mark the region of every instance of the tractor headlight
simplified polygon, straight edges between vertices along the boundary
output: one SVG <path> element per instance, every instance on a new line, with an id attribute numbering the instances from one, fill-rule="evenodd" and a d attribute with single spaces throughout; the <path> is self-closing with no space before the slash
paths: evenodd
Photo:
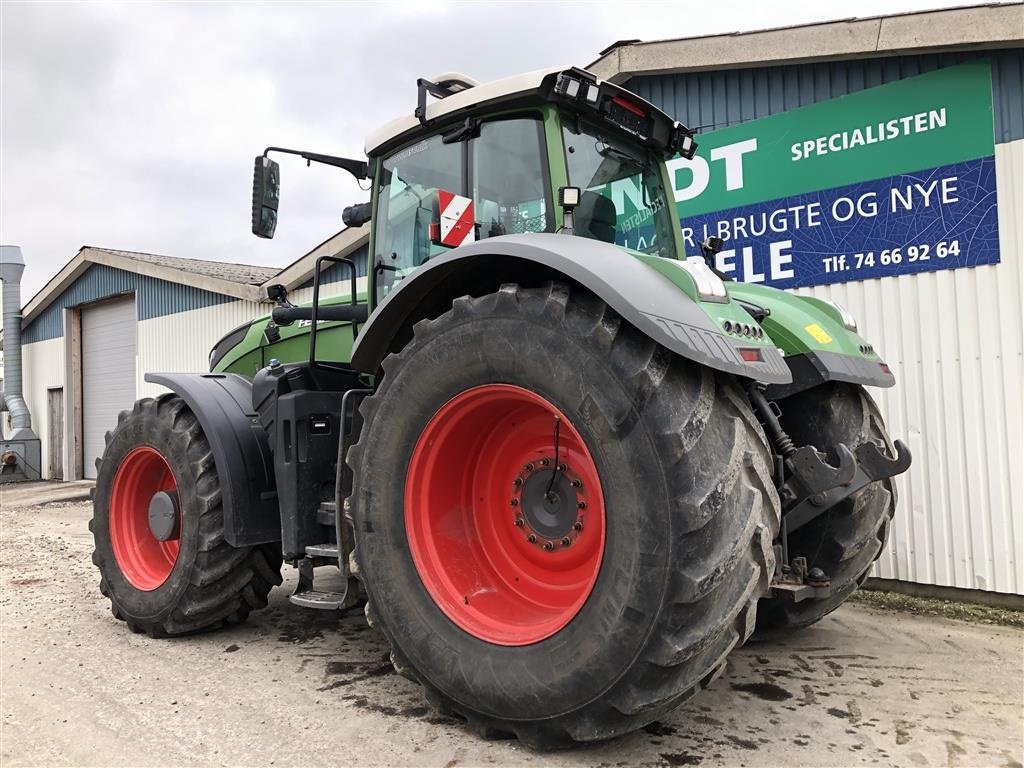
<path id="1" fill-rule="evenodd" d="M 685 159 L 692 159 L 697 151 L 697 144 L 690 130 L 681 124 L 677 122 L 674 127 L 670 143 L 671 149 L 676 152 Z"/>
<path id="2" fill-rule="evenodd" d="M 669 260 L 687 272 L 694 281 L 697 289 L 698 295 L 701 300 L 722 303 L 728 303 L 728 294 L 725 284 L 717 274 L 709 268 L 701 257 L 690 257 L 683 261 Z"/>
<path id="3" fill-rule="evenodd" d="M 855 319 L 851 313 L 841 305 L 829 299 L 823 299 L 821 300 L 828 304 L 839 313 L 842 323 L 846 329 L 855 332 L 858 330 L 857 323 Z"/>

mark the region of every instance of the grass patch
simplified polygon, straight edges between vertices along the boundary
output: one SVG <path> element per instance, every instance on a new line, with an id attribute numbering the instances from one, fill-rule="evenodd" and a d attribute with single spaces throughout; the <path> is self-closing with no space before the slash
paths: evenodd
<path id="1" fill-rule="evenodd" d="M 992 607 L 974 604 L 911 596 L 893 592 L 873 591 L 859 589 L 848 598 L 852 602 L 878 609 L 904 612 L 919 615 L 932 615 L 974 623 L 1006 626 L 1024 629 L 1024 611 Z"/>

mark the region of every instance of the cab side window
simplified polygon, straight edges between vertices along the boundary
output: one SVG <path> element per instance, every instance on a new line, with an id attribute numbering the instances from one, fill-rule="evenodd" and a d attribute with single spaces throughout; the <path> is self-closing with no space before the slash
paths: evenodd
<path id="1" fill-rule="evenodd" d="M 506 234 L 548 231 L 553 229 L 548 190 L 545 145 L 541 119 L 529 117 L 515 117 L 481 122 L 471 138 L 445 143 L 439 134 L 398 151 L 383 161 L 380 171 L 374 239 L 377 301 L 381 301 L 399 282 L 432 257 L 452 249 L 431 241 L 431 225 L 439 219 L 438 191 L 473 197 L 474 240 Z"/>
<path id="2" fill-rule="evenodd" d="M 461 143 L 444 144 L 440 136 L 434 136 L 397 152 L 383 162 L 380 174 L 374 242 L 378 301 L 388 294 L 399 281 L 433 256 L 450 249 L 431 243 L 430 226 L 435 217 L 435 207 L 438 189 L 460 194 L 463 187 L 463 148 Z"/>
<path id="3" fill-rule="evenodd" d="M 480 239 L 499 235 L 549 231 L 552 224 L 548 204 L 542 121 L 532 118 L 511 118 L 485 122 L 480 125 L 479 135 L 470 142 L 470 162 L 472 193 L 477 234 Z"/>

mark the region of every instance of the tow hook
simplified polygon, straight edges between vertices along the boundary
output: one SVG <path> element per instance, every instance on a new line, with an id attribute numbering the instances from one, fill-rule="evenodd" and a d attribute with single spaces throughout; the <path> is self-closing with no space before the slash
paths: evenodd
<path id="1" fill-rule="evenodd" d="M 773 597 L 780 597 L 784 596 L 794 602 L 799 602 L 806 599 L 821 599 L 829 597 L 832 593 L 831 579 L 818 567 L 808 569 L 806 557 L 795 557 L 791 565 L 782 565 L 780 570 L 776 574 L 771 585 L 771 593 Z"/>

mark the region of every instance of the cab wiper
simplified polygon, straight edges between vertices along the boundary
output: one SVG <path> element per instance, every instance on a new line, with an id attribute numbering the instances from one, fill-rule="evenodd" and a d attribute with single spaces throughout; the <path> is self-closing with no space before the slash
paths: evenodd
<path id="1" fill-rule="evenodd" d="M 626 152 L 603 142 L 603 146 L 598 148 L 597 151 L 602 157 L 609 158 L 613 157 L 617 159 L 626 161 L 637 168 L 643 170 L 644 167 L 640 160 Z"/>

